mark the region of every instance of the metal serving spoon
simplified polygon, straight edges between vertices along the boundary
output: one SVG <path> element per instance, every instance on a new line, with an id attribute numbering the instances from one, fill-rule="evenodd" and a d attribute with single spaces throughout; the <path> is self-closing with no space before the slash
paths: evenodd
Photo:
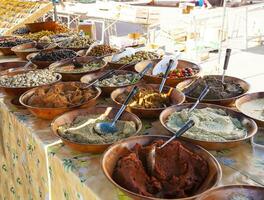
<path id="1" fill-rule="evenodd" d="M 226 49 L 226 53 L 225 58 L 223 69 L 222 79 L 220 80 L 222 80 L 222 84 L 225 85 L 226 83 L 224 81 L 226 71 L 228 67 L 229 61 L 231 54 L 231 49 L 227 48 L 229 49 Z"/>
<path id="2" fill-rule="evenodd" d="M 174 61 L 171 59 L 168 64 L 166 71 L 162 78 L 162 81 L 159 88 L 159 93 L 161 93 L 165 84 L 166 80 L 167 80 L 167 76 L 169 75 L 170 70 L 172 67 Z"/>
<path id="3" fill-rule="evenodd" d="M 133 82 L 137 81 L 141 80 L 146 73 L 153 67 L 153 65 L 150 61 L 150 63 L 148 63 L 146 67 L 139 73 L 137 77 L 135 76 L 133 80 L 130 82 L 135 83 Z"/>
<path id="4" fill-rule="evenodd" d="M 174 134 L 174 136 L 173 136 L 162 145 L 159 147 L 155 147 L 157 146 L 153 145 L 147 155 L 147 164 L 148 170 L 151 175 L 153 175 L 154 170 L 155 166 L 156 149 L 162 149 L 164 147 L 173 140 L 180 137 L 183 134 L 192 127 L 193 127 L 195 123 L 194 122 L 193 120 L 188 120 L 187 123 L 185 123 L 183 127 Z"/>
<path id="5" fill-rule="evenodd" d="M 112 122 L 104 122 L 96 123 L 95 127 L 94 128 L 95 131 L 100 134 L 112 134 L 118 131 L 117 127 L 115 125 L 117 121 L 122 114 L 126 108 L 128 104 L 131 99 L 138 91 L 138 87 L 136 86 L 135 85 L 129 94 L 127 98 L 115 116 Z"/>
<path id="6" fill-rule="evenodd" d="M 193 126 L 194 124 L 193 120 L 189 120 L 181 129 L 174 134 L 174 136 L 173 136 L 162 145 L 160 147 L 152 146 L 151 150 L 148 152 L 147 157 L 147 163 L 148 169 L 151 175 L 152 174 L 154 170 L 155 164 L 156 148 L 160 149 L 167 145 L 169 143 L 176 138 L 178 138 Z M 207 85 L 201 93 L 197 100 L 189 110 L 189 113 L 193 111 L 206 95 L 209 91 L 209 87 Z"/>

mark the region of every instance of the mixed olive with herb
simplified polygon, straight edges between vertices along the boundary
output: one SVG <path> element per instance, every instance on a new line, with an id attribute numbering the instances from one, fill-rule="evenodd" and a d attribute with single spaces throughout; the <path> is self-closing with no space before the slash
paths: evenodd
<path id="1" fill-rule="evenodd" d="M 75 36 L 71 37 L 63 41 L 59 44 L 60 47 L 65 48 L 89 48 L 89 47 L 93 42 L 94 44 L 94 40 L 89 37 L 88 37 Z"/>
<path id="2" fill-rule="evenodd" d="M 96 85 L 103 87 L 110 87 L 123 86 L 133 84 L 137 82 L 138 80 L 138 75 L 134 73 L 129 73 L 129 72 L 126 74 L 115 74 L 110 77 L 98 82 L 98 84 Z"/>
<path id="3" fill-rule="evenodd" d="M 92 62 L 84 64 L 83 65 L 82 67 L 76 67 L 72 64 L 62 66 L 55 68 L 55 71 L 61 73 L 82 73 L 96 70 L 101 68 L 105 65 L 104 64 L 103 62 Z"/>
<path id="4" fill-rule="evenodd" d="M 116 63 L 122 64 L 126 64 L 135 62 L 139 62 L 145 60 L 149 60 L 158 59 L 159 57 L 159 55 L 153 52 L 141 51 L 139 51 L 134 54 L 130 56 L 126 56 L 117 61 Z"/>
<path id="5" fill-rule="evenodd" d="M 103 44 L 104 45 L 98 45 L 92 48 L 90 52 L 89 51 L 88 56 L 95 56 L 97 57 L 110 54 L 116 53 L 118 50 L 111 47 L 111 46 Z"/>
<path id="6" fill-rule="evenodd" d="M 46 69 L 42 70 L 31 71 L 11 76 L 5 75 L 0 77 L 0 85 L 6 87 L 15 87 L 13 88 L 20 87 L 33 87 L 48 84 L 56 82 L 58 79 L 58 74 L 52 72 L 52 71 Z"/>
<path id="7" fill-rule="evenodd" d="M 55 50 L 57 51 L 43 52 L 42 51 L 37 54 L 37 55 L 32 58 L 33 61 L 57 61 L 69 58 L 72 58 L 76 56 L 76 52 L 75 52 L 71 50 Z"/>

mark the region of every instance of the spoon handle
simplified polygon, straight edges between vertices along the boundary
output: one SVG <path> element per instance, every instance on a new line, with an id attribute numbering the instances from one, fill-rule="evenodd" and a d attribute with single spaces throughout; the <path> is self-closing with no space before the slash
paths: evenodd
<path id="1" fill-rule="evenodd" d="M 159 88 L 159 93 L 161 93 L 165 84 L 166 80 L 171 68 L 172 68 L 172 65 L 174 61 L 171 59 L 168 64 L 167 68 L 164 75 L 162 79 L 162 81 Z"/>
<path id="2" fill-rule="evenodd" d="M 209 87 L 207 84 L 206 86 L 202 92 L 201 93 L 194 105 L 190 108 L 189 112 L 192 112 L 202 100 L 206 95 L 209 91 Z"/>
<path id="3" fill-rule="evenodd" d="M 123 112 L 126 108 L 128 104 L 131 99 L 138 91 L 138 87 L 136 86 L 135 85 L 129 94 L 127 98 L 116 115 L 113 120 L 111 126 L 114 126 L 116 122 L 122 114 Z"/>
<path id="4" fill-rule="evenodd" d="M 224 79 L 226 71 L 228 67 L 229 61 L 231 54 L 231 49 L 227 48 L 229 49 L 226 49 L 226 53 L 225 58 L 223 69 L 222 82 L 223 83 L 224 83 Z"/>
<path id="5" fill-rule="evenodd" d="M 192 127 L 193 127 L 195 123 L 194 122 L 193 120 L 188 120 L 186 124 L 179 130 L 173 135 L 175 136 L 173 136 L 162 145 L 158 148 L 160 149 L 163 148 L 165 146 L 169 143 L 176 138 L 178 138 Z"/>
<path id="6" fill-rule="evenodd" d="M 226 48 L 226 52 L 224 65 L 223 69 L 226 70 L 227 70 L 228 66 L 231 53 L 232 50 L 228 48 L 227 50 Z"/>

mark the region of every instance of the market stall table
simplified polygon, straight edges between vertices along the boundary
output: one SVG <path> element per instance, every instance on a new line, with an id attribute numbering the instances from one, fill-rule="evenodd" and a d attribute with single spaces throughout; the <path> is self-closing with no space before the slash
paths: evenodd
<path id="1" fill-rule="evenodd" d="M 21 199 L 34 199 L 45 200 L 50 199 L 54 200 L 59 199 L 64 200 L 100 199 L 104 200 L 129 199 L 106 180 L 101 169 L 101 154 L 86 154 L 73 151 L 62 143 L 50 130 L 50 121 L 41 120 L 34 117 L 25 109 L 16 107 L 10 103 L 11 98 L 1 93 L 0 98 L 0 121 L 1 125 L 0 134 L 0 152 L 2 156 L 0 158 L 1 173 L 0 182 L 0 199 L 6 200 Z M 250 141 L 236 148 L 212 152 L 220 163 L 223 170 L 223 176 L 221 184 L 241 184 L 264 185 L 264 177 L 263 170 L 264 166 L 263 157 L 259 154 L 257 149 L 252 148 Z M 152 123 L 153 127 L 145 131 L 150 133 L 167 134 L 158 121 Z M 150 125 L 145 123 L 145 128 Z"/>

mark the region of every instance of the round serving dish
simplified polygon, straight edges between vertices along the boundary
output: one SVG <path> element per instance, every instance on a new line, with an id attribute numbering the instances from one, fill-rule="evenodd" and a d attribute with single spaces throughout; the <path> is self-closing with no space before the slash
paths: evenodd
<path id="1" fill-rule="evenodd" d="M 28 59 L 26 60 L 31 60 L 32 62 L 33 63 L 38 66 L 39 69 L 47 68 L 53 63 L 58 62 L 56 61 L 49 61 L 47 60 L 43 61 L 31 59 L 39 53 L 32 53 L 30 54 L 26 57 Z M 55 50 L 58 51 L 62 51 L 60 50 Z M 77 54 L 76 55 L 77 57 Z"/>
<path id="2" fill-rule="evenodd" d="M 11 96 L 18 97 L 25 92 L 31 89 L 36 87 L 43 86 L 43 85 L 36 86 L 32 87 L 9 87 L 1 86 L 0 84 L 0 89 L 3 89 L 6 94 Z M 25 70 L 21 71 L 10 72 L 7 74 L 4 75 L 6 76 L 14 76 L 18 74 L 22 74 L 33 70 Z M 51 85 L 60 81 L 62 77 L 60 74 L 56 73 L 57 80 L 56 81 L 52 83 L 46 84 L 44 85 Z M 1 75 L 0 77 L 1 79 Z"/>
<path id="3" fill-rule="evenodd" d="M 166 108 L 152 108 L 148 109 L 144 108 L 137 108 L 128 106 L 127 109 L 128 111 L 133 113 L 140 117 L 141 118 L 154 118 L 159 117 L 160 113 Z M 164 93 L 168 93 L 170 89 L 172 90 L 169 97 L 170 99 L 170 105 L 178 105 L 182 104 L 185 100 L 185 97 L 183 93 L 174 88 L 171 88 L 167 86 L 164 86 L 163 91 Z M 121 88 L 114 90 L 111 94 L 111 98 L 114 103 L 118 106 L 120 106 L 123 104 L 117 101 L 117 97 L 122 94 L 126 91 L 130 91 L 132 87 L 131 86 L 129 87 Z M 159 90 L 159 84 L 147 84 L 146 83 L 146 87 L 149 87 L 157 91 Z M 145 87 L 144 85 L 139 85 L 139 89 L 141 87 Z"/>
<path id="4" fill-rule="evenodd" d="M 4 56 L 8 56 L 15 55 L 15 53 L 10 49 L 13 47 L 0 47 L 0 51 Z"/>
<path id="5" fill-rule="evenodd" d="M 245 115 L 253 119 L 254 119 L 254 120 L 259 126 L 264 127 L 264 120 L 260 120 L 253 117 L 250 113 L 243 111 L 242 106 L 243 104 L 251 101 L 254 100 L 262 98 L 264 98 L 264 92 L 256 92 L 258 93 L 253 93 L 247 94 L 240 98 L 236 100 L 235 105 L 236 103 L 236 108 Z"/>
<path id="6" fill-rule="evenodd" d="M 178 83 L 179 83 L 186 80 L 191 80 L 199 76 L 201 71 L 201 68 L 196 64 L 186 60 L 178 60 L 178 63 L 177 68 L 181 69 L 184 68 L 189 68 L 197 70 L 197 72 L 195 75 L 187 77 L 177 78 L 167 78 L 165 85 L 172 87 L 176 87 Z M 156 84 L 160 84 L 162 80 L 162 77 L 160 77 L 152 75 L 152 70 L 161 59 L 154 59 L 156 60 L 151 60 L 151 62 L 153 65 L 152 69 L 147 72 L 144 76 L 143 79 L 149 83 Z M 135 71 L 139 73 L 140 72 L 145 68 L 150 61 L 141 61 L 135 65 Z"/>
<path id="7" fill-rule="evenodd" d="M 0 52 L 5 56 L 11 55 L 15 55 L 13 51 L 11 51 L 11 48 L 13 47 L 0 47 Z M 9 36 L 0 36 L 0 42 L 3 41 L 13 39 L 15 39 L 15 37 Z"/>
<path id="8" fill-rule="evenodd" d="M 26 68 L 23 67 L 28 63 L 25 61 L 13 61 L 11 62 L 6 62 L 0 63 L 0 76 L 3 75 L 5 75 L 11 72 L 23 71 L 28 70 L 33 70 L 37 69 L 37 66 L 33 64 L 31 64 Z"/>
<path id="9" fill-rule="evenodd" d="M 105 107 L 102 106 L 98 107 L 91 107 L 84 109 L 80 109 L 68 112 L 56 118 L 51 124 L 51 128 L 54 134 L 61 138 L 65 144 L 76 151 L 94 153 L 101 153 L 105 151 L 112 143 L 98 144 L 94 144 L 80 143 L 76 142 L 66 139 L 59 134 L 57 130 L 61 126 L 67 123 L 72 123 L 76 117 L 84 115 L 90 115 L 103 114 L 108 110 L 106 109 L 111 109 L 111 110 L 108 115 L 109 119 L 113 119 L 115 115 L 118 111 L 120 109 L 109 107 Z M 137 135 L 141 129 L 142 127 L 142 123 L 140 119 L 135 115 L 131 113 L 124 111 L 119 120 L 132 121 L 136 124 L 137 131 L 132 135 Z"/>
<path id="10" fill-rule="evenodd" d="M 160 139 L 167 140 L 170 138 L 169 136 L 145 135 L 143 136 L 131 137 L 118 142 L 109 147 L 105 152 L 102 158 L 102 168 L 104 173 L 107 178 L 115 187 L 119 189 L 123 192 L 128 196 L 135 200 L 166 200 L 164 199 L 144 196 L 130 191 L 124 188 L 115 182 L 112 177 L 113 172 L 117 162 L 126 152 L 126 148 L 131 149 L 137 144 L 143 145 L 143 146 L 147 145 L 156 140 Z M 190 197 L 184 198 L 178 198 L 177 200 L 193 200 L 200 196 L 204 192 L 218 185 L 221 179 L 222 175 L 222 171 L 220 166 L 216 159 L 207 151 L 202 148 L 198 146 L 184 141 L 180 142 L 188 149 L 204 158 L 208 163 L 209 168 L 209 172 L 207 177 L 203 184 L 199 188 L 196 195 Z M 170 199 L 175 200 L 177 199 Z"/>
<path id="11" fill-rule="evenodd" d="M 38 32 L 45 30 L 51 31 L 55 31 L 57 27 L 57 23 L 54 21 L 44 21 L 46 22 L 41 22 L 29 23 L 25 24 L 26 26 L 29 30 L 29 31 L 33 33 Z"/>
<path id="12" fill-rule="evenodd" d="M 247 130 L 247 136 L 244 138 L 233 140 L 221 142 L 217 142 L 200 140 L 193 139 L 182 136 L 180 137 L 183 139 L 192 143 L 199 145 L 204 148 L 208 150 L 219 150 L 233 148 L 238 146 L 242 143 L 254 136 L 257 132 L 258 127 L 257 126 L 255 122 L 251 119 L 245 116 L 239 112 L 233 110 L 225 107 L 212 104 L 209 104 L 202 103 L 198 104 L 197 109 L 199 109 L 209 107 L 215 109 L 220 109 L 224 110 L 227 114 L 234 118 L 237 118 L 243 125 Z M 164 128 L 173 133 L 173 132 L 166 124 L 168 118 L 172 113 L 181 111 L 182 110 L 187 108 L 191 108 L 193 104 L 189 103 L 187 103 L 177 106 L 172 106 L 165 109 L 160 115 L 160 121 Z"/>
<path id="13" fill-rule="evenodd" d="M 102 62 L 102 64 L 100 68 L 89 71 L 83 72 L 62 72 L 56 71 L 56 67 L 57 68 L 64 66 L 68 64 L 69 65 L 71 59 L 64 59 L 66 60 L 58 61 L 56 62 L 51 64 L 49 67 L 50 69 L 55 71 L 56 72 L 61 74 L 62 76 L 62 80 L 65 81 L 80 81 L 81 77 L 82 77 L 86 74 L 89 74 L 98 72 L 102 70 L 107 66 L 107 62 L 106 62 L 103 60 L 96 60 L 93 62 Z M 76 61 L 79 63 L 85 64 L 86 63 L 90 61 L 90 60 L 94 58 L 95 57 L 91 57 L 87 56 L 88 57 L 76 57 Z M 72 63 L 71 65 L 73 65 Z"/>
<path id="14" fill-rule="evenodd" d="M 228 81 L 233 81 L 237 83 L 241 86 L 244 91 L 243 94 L 231 98 L 219 99 L 205 99 L 205 97 L 202 101 L 203 103 L 216 104 L 224 106 L 231 106 L 235 103 L 236 99 L 240 98 L 241 97 L 249 91 L 250 87 L 249 83 L 241 79 L 234 77 L 229 76 L 225 76 L 225 80 Z M 177 89 L 185 93 L 186 99 L 189 102 L 194 102 L 198 99 L 193 97 L 192 97 L 187 94 L 186 93 L 189 86 L 195 79 L 194 80 L 190 80 L 190 79 L 182 82 L 177 85 Z M 208 75 L 206 76 L 214 77 L 217 79 L 221 79 L 222 77 L 222 75 Z"/>
<path id="15" fill-rule="evenodd" d="M 227 186 L 223 186 L 215 188 L 204 193 L 198 200 L 224 200 L 239 199 L 258 200 L 262 200 L 264 196 L 264 187 L 259 186 L 247 185 L 225 185 Z"/>
<path id="16" fill-rule="evenodd" d="M 11 49 L 16 55 L 18 57 L 24 60 L 27 60 L 27 56 L 32 53 L 36 53 L 40 51 L 49 51 L 56 48 L 56 47 L 55 43 L 54 45 L 49 45 L 49 48 L 43 49 L 44 50 L 36 49 L 35 50 L 32 48 L 35 48 L 37 44 L 36 42 L 30 42 L 32 43 L 27 43 L 19 45 L 16 46 L 11 48 Z M 41 45 L 48 45 L 47 43 L 43 44 L 41 42 Z"/>
<path id="17" fill-rule="evenodd" d="M 140 81 L 138 81 L 138 82 L 130 84 L 126 84 L 121 86 L 107 86 L 109 87 L 103 86 L 97 86 L 100 87 L 102 90 L 102 92 L 104 96 L 108 96 L 115 90 L 119 88 L 122 88 L 133 85 L 140 83 Z M 84 83 L 89 83 L 97 79 L 101 76 L 107 72 L 108 71 L 101 71 L 99 72 L 98 72 L 91 74 L 84 75 L 80 80 Z M 130 73 L 136 74 L 137 73 L 129 71 L 123 70 L 115 70 L 115 75 L 118 75 Z M 111 77 L 110 75 L 108 78 Z"/>
<path id="18" fill-rule="evenodd" d="M 97 87 L 93 87 L 95 88 L 97 92 L 96 96 L 95 96 L 91 99 L 90 100 L 77 105 L 75 105 L 68 107 L 59 107 L 55 108 L 41 107 L 31 106 L 27 104 L 28 99 L 35 93 L 36 89 L 42 88 L 45 89 L 47 89 L 51 87 L 48 85 L 45 86 L 43 86 L 31 89 L 20 96 L 19 101 L 21 105 L 25 107 L 35 116 L 39 118 L 44 119 L 50 120 L 64 113 L 72 110 L 78 108 L 82 108 L 91 107 L 96 105 L 96 101 L 98 97 L 99 97 L 101 93 L 101 89 Z M 79 83 L 80 87 L 85 86 L 85 84 Z M 68 84 L 71 84 L 71 82 L 66 82 L 68 83 L 61 83 L 66 85 Z"/>

